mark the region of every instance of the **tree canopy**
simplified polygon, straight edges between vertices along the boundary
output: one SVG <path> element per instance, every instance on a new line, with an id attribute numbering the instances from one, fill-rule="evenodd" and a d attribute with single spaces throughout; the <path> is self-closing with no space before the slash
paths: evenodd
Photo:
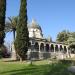
<path id="1" fill-rule="evenodd" d="M 63 31 L 58 33 L 57 36 L 56 41 L 59 42 L 66 42 L 68 40 L 70 32 L 65 30 L 63 30 Z"/>
<path id="2" fill-rule="evenodd" d="M 8 17 L 8 20 L 6 20 L 5 27 L 5 32 L 9 32 L 12 31 L 13 33 L 14 40 L 15 40 L 15 36 L 16 28 L 18 24 L 19 20 L 19 16 L 15 16 L 11 17 Z"/>
<path id="3" fill-rule="evenodd" d="M 16 39 L 14 45 L 15 43 L 15 48 L 18 55 L 20 59 L 20 60 L 24 60 L 26 58 L 26 54 L 28 50 L 29 39 L 29 35 L 27 25 L 27 0 L 20 0 L 21 2 L 20 8 L 19 19 L 19 24 L 17 26 L 16 33 L 17 31 Z"/>
<path id="4" fill-rule="evenodd" d="M 63 31 L 58 33 L 57 36 L 56 41 L 58 42 L 62 42 L 68 44 L 75 43 L 75 32 L 71 32 L 64 30 Z"/>
<path id="5" fill-rule="evenodd" d="M 0 46 L 3 45 L 5 36 L 4 27 L 5 29 L 5 21 L 6 9 L 6 0 L 0 0 Z"/>

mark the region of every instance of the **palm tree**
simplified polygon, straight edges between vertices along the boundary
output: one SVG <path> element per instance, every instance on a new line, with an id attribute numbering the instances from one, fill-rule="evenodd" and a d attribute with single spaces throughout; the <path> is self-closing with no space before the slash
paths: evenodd
<path id="1" fill-rule="evenodd" d="M 19 17 L 17 16 L 15 17 L 8 17 L 8 21 L 6 21 L 5 28 L 5 32 L 9 32 L 12 31 L 13 33 L 13 37 L 15 41 L 15 36 L 16 28 L 18 24 Z"/>

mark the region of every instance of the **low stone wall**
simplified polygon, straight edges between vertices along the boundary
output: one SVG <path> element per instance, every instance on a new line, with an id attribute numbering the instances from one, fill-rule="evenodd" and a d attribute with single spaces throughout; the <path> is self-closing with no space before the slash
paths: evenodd
<path id="1" fill-rule="evenodd" d="M 51 57 L 51 54 L 48 52 L 44 52 L 34 51 L 30 51 L 32 52 L 28 52 L 27 54 L 29 61 L 31 59 L 35 60 L 46 59 Z"/>
<path id="2" fill-rule="evenodd" d="M 51 53 L 48 52 L 44 52 L 43 55 L 43 59 L 46 59 L 51 57 Z"/>
<path id="3" fill-rule="evenodd" d="M 39 58 L 39 52 L 38 51 L 36 52 L 29 52 L 27 55 L 27 59 L 29 60 L 33 59 L 31 60 L 38 60 Z"/>
<path id="4" fill-rule="evenodd" d="M 55 59 L 59 59 L 60 61 L 60 59 L 73 58 L 75 57 L 75 54 L 70 54 L 70 55 L 66 53 L 58 52 L 53 53 L 55 52 L 45 52 L 33 51 L 29 51 L 27 54 L 28 58 L 27 59 L 31 60 L 29 59 L 35 60 L 48 59 L 48 58 Z"/>
<path id="5" fill-rule="evenodd" d="M 75 58 L 75 54 L 70 54 L 70 58 Z"/>

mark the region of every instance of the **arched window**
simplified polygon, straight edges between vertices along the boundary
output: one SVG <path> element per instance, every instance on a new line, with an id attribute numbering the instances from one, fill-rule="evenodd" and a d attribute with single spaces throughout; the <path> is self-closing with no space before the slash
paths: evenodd
<path id="1" fill-rule="evenodd" d="M 60 47 L 60 51 L 64 50 L 63 49 L 61 44 Z"/>
<path id="2" fill-rule="evenodd" d="M 59 45 L 55 45 L 55 51 L 59 51 L 58 46 Z"/>
<path id="3" fill-rule="evenodd" d="M 67 49 L 65 45 L 64 48 L 64 52 L 67 52 Z"/>
<path id="4" fill-rule="evenodd" d="M 37 41 L 34 46 L 35 50 L 38 51 L 39 51 L 39 45 Z"/>
<path id="5" fill-rule="evenodd" d="M 54 45 L 52 43 L 50 48 L 51 50 L 51 52 L 54 52 Z"/>
<path id="6" fill-rule="evenodd" d="M 44 45 L 45 44 L 41 43 L 40 48 L 41 51 L 44 51 Z"/>
<path id="7" fill-rule="evenodd" d="M 46 51 L 49 52 L 49 44 L 46 44 Z"/>

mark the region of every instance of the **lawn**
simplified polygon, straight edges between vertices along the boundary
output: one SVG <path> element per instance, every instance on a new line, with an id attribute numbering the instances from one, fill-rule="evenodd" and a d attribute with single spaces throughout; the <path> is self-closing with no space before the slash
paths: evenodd
<path id="1" fill-rule="evenodd" d="M 53 64 L 47 64 L 47 62 L 46 61 L 42 61 L 36 62 L 38 61 L 34 62 L 33 61 L 33 65 L 30 65 L 26 62 L 6 62 L 0 61 L 0 75 L 75 75 L 75 74 L 72 73 L 67 71 L 68 64 L 59 63 Z M 44 62 L 45 62 L 45 63 L 44 64 Z"/>

